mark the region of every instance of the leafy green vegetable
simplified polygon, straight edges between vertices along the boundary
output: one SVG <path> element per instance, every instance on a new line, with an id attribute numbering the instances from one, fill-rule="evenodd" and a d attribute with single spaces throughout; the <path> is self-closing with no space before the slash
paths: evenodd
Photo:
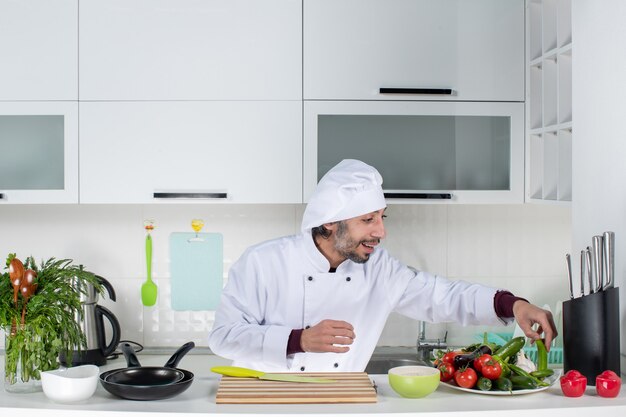
<path id="1" fill-rule="evenodd" d="M 40 372 L 58 368 L 58 356 L 62 352 L 71 358 L 72 350 L 80 350 L 86 346 L 85 337 L 76 318 L 81 318 L 82 312 L 80 299 L 87 283 L 92 284 L 99 292 L 103 291 L 102 285 L 93 273 L 84 270 L 82 266 L 72 265 L 72 261 L 67 259 L 58 260 L 53 257 L 37 266 L 33 258 L 29 257 L 24 264 L 25 268 L 34 270 L 37 274 L 36 281 L 37 285 L 36 292 L 27 300 L 20 296 L 17 304 L 14 303 L 12 286 L 8 272 L 0 275 L 0 325 L 6 332 L 5 359 L 6 380 L 13 385 L 19 379 L 25 382 L 31 378 L 40 379 Z M 25 306 L 25 324 L 21 325 L 21 314 Z M 16 374 L 20 360 L 20 375 Z M 7 265 L 15 255 L 10 254 Z"/>

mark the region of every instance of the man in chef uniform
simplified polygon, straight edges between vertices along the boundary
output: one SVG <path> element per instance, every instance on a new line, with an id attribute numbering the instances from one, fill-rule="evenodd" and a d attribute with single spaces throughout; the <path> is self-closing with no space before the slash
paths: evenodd
<path id="1" fill-rule="evenodd" d="M 376 169 L 360 161 L 347 159 L 332 168 L 320 181 L 305 210 L 300 234 L 267 241 L 249 248 L 230 269 L 228 282 L 224 290 L 209 339 L 209 345 L 214 354 L 234 360 L 233 365 L 269 372 L 363 371 L 375 348 L 389 314 L 395 312 L 426 322 L 455 322 L 464 325 L 504 325 L 516 319 L 527 336 L 537 340 L 544 331 L 546 347 L 557 334 L 551 314 L 505 291 L 463 281 L 455 281 L 423 272 L 416 272 L 400 262 L 378 245 L 385 236 L 384 215 L 386 205 L 382 188 L 382 178 Z M 535 323 L 540 326 L 536 331 L 531 328 Z"/>

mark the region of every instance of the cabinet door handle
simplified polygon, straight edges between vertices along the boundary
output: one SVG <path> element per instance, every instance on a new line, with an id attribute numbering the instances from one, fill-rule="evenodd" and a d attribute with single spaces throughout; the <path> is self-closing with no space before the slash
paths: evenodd
<path id="1" fill-rule="evenodd" d="M 414 193 L 408 192 L 404 193 L 394 192 L 385 192 L 384 195 L 385 198 L 408 199 L 452 199 L 452 194 L 448 193 Z"/>
<path id="2" fill-rule="evenodd" d="M 3 200 L 5 198 L 5 194 L 1 193 L 0 194 L 0 200 Z"/>
<path id="3" fill-rule="evenodd" d="M 453 95 L 453 89 L 441 88 L 380 88 L 379 90 L 380 94 L 395 94 L 418 95 L 422 94 L 429 95 Z"/>
<path id="4" fill-rule="evenodd" d="M 227 199 L 228 197 L 227 192 L 153 192 L 153 198 L 158 199 Z"/>

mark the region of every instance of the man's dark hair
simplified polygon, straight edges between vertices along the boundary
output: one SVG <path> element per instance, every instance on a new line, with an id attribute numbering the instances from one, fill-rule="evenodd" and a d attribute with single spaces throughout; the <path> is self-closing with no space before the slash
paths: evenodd
<path id="1" fill-rule="evenodd" d="M 324 225 L 319 225 L 321 226 L 313 227 L 312 230 L 312 236 L 314 237 L 319 236 L 325 239 L 329 238 L 332 232 L 332 231 L 327 229 Z"/>

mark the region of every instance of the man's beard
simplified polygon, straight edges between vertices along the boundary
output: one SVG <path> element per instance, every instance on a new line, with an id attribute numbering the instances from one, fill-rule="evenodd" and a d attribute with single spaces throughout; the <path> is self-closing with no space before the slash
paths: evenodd
<path id="1" fill-rule="evenodd" d="M 379 242 L 379 239 L 373 240 L 369 240 L 355 241 L 348 233 L 348 227 L 345 221 L 339 221 L 336 232 L 334 249 L 344 257 L 356 263 L 363 264 L 369 260 L 370 254 L 359 255 L 356 250 L 363 243 L 368 243 Z"/>

